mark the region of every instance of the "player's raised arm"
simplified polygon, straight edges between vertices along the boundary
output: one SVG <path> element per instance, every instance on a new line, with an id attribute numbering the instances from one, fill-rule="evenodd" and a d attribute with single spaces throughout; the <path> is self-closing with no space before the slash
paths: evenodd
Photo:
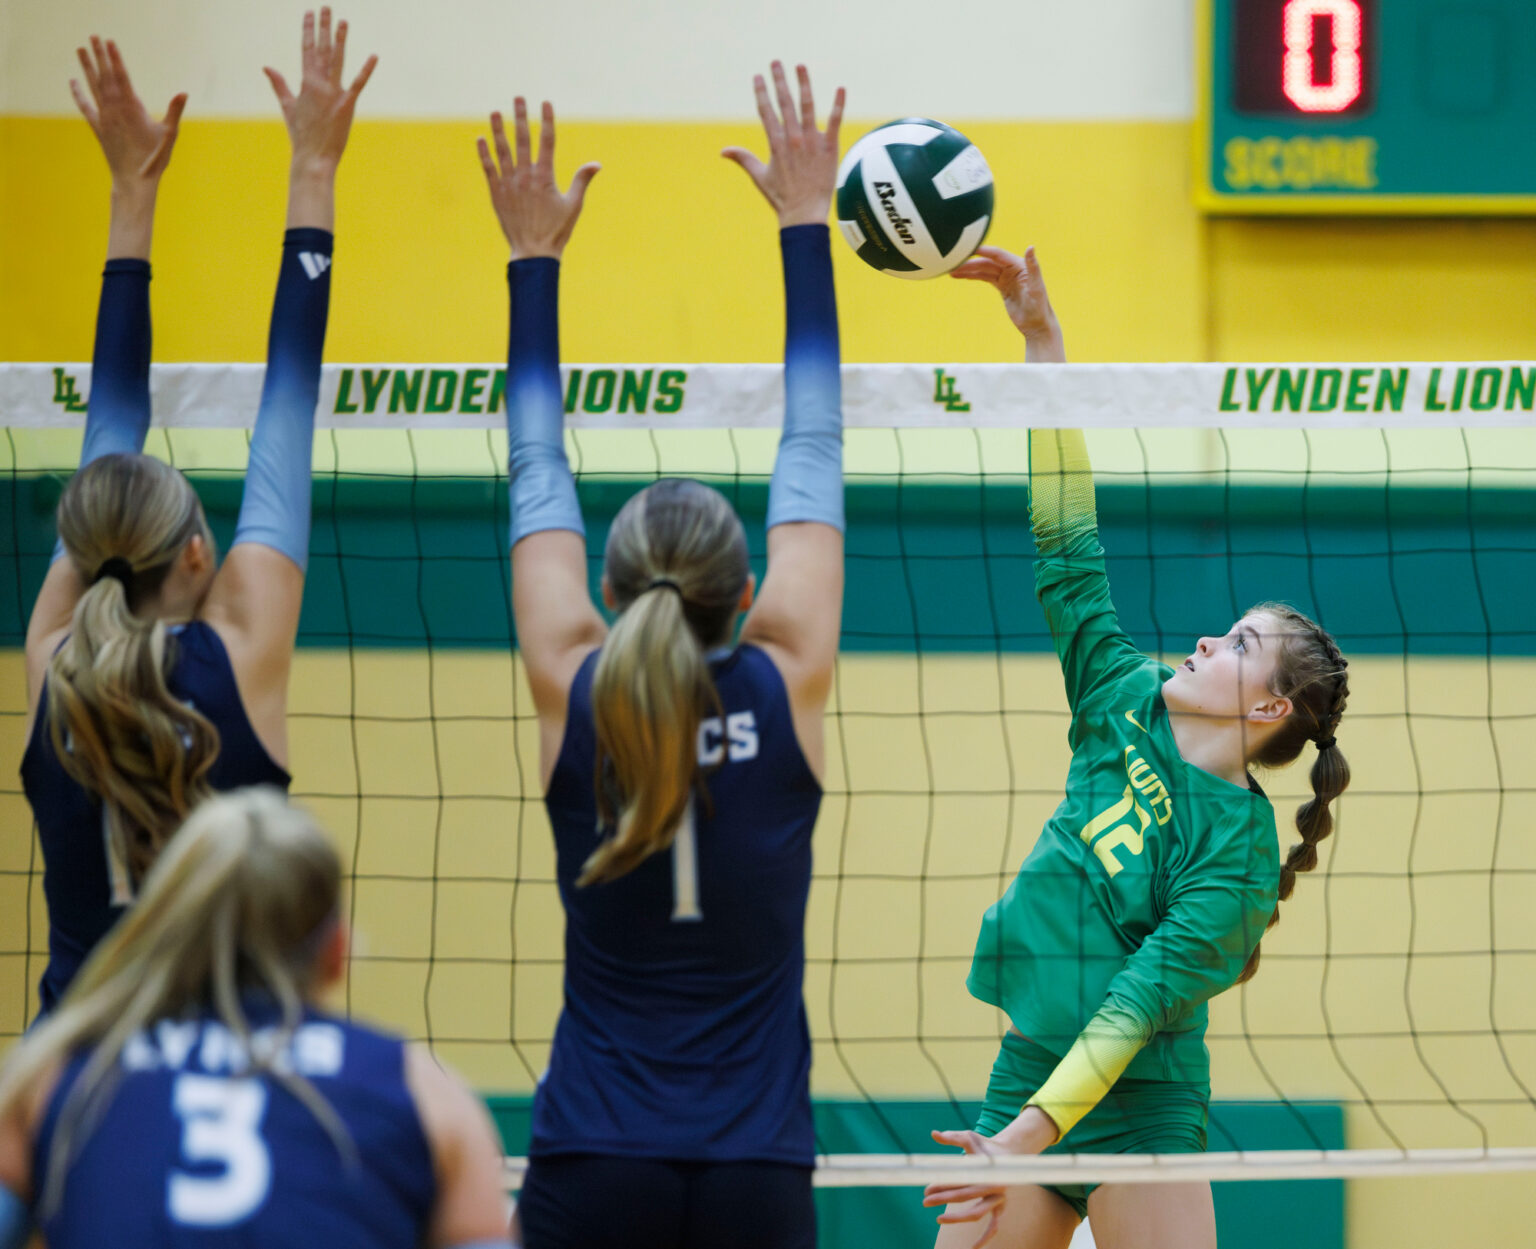
<path id="1" fill-rule="evenodd" d="M 553 765 L 563 732 L 570 686 L 582 661 L 607 635 L 589 592 L 583 519 L 562 439 L 564 417 L 559 374 L 558 291 L 560 263 L 598 164 L 581 165 L 564 193 L 558 188 L 554 173 L 555 121 L 552 104 L 543 103 L 537 158 L 533 156 L 526 102 L 520 96 L 514 103 L 514 151 L 500 113 L 491 114 L 492 143 L 479 139 L 478 150 L 494 210 L 511 250 L 508 272 L 510 319 L 506 397 L 509 444 L 509 487 L 513 606 L 519 651 L 526 666 L 540 720 L 546 776 Z"/>
<path id="2" fill-rule="evenodd" d="M 1037 550 L 1036 589 L 1062 665 L 1070 707 L 1075 711 L 1092 690 L 1147 661 L 1121 628 L 1112 603 L 1098 531 L 1093 473 L 1083 432 L 1072 429 L 1034 429 L 1029 438 L 1031 526 Z M 951 276 L 987 282 L 999 291 L 1009 318 L 1025 339 L 1028 363 L 1065 364 L 1064 338 L 1032 246 L 1021 257 L 998 247 L 984 246 Z"/>
<path id="3" fill-rule="evenodd" d="M 115 42 L 92 37 L 89 48 L 76 49 L 84 81 L 70 80 L 73 98 L 100 144 L 111 175 L 109 239 L 97 321 L 87 422 L 80 463 L 82 467 L 108 453 L 141 451 L 151 418 L 149 375 L 151 351 L 150 250 L 160 180 L 170 160 L 187 96 L 179 93 L 171 99 L 163 120 L 156 121 L 135 93 L 123 58 Z M 27 639 L 29 718 L 36 712 L 44 671 L 88 583 L 59 545 L 30 619 Z"/>
<path id="4" fill-rule="evenodd" d="M 768 499 L 768 570 L 741 637 L 766 648 L 786 678 L 801 739 L 814 768 L 821 763 L 821 718 L 830 686 L 839 641 L 844 580 L 842 426 L 838 324 L 827 224 L 838 161 L 838 137 L 846 94 L 838 88 L 824 130 L 818 129 L 811 83 L 805 66 L 797 67 L 798 96 L 792 94 L 782 63 L 772 64 L 773 93 L 761 75 L 754 80 L 758 111 L 771 154 L 767 164 L 745 149 L 729 148 L 723 154 L 743 167 L 777 214 L 784 268 L 786 311 L 784 426 Z"/>
<path id="5" fill-rule="evenodd" d="M 349 86 L 342 80 L 348 27 L 344 20 L 333 31 L 330 9 L 303 17 L 302 80 L 296 96 L 276 69 L 265 69 L 280 104 L 291 144 L 287 226 L 269 336 L 267 370 L 252 439 L 240 514 L 233 545 L 211 589 L 203 613 L 227 646 L 251 723 L 276 760 L 286 762 L 286 693 L 302 597 L 310 534 L 313 429 L 329 303 L 336 173 L 346 146 L 357 101 L 377 62 L 370 56 Z"/>

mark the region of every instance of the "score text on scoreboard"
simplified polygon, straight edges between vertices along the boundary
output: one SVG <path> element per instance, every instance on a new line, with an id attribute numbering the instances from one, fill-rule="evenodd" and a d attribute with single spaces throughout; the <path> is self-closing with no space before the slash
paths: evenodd
<path id="1" fill-rule="evenodd" d="M 1536 214 L 1536 0 L 1200 0 L 1196 199 L 1202 208 L 1215 213 Z"/>

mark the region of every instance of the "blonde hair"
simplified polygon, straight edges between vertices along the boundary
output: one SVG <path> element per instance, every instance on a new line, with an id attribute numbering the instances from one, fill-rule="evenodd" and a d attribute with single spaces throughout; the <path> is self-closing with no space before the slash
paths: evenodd
<path id="1" fill-rule="evenodd" d="M 351 1157 L 354 1145 L 333 1109 L 308 1081 L 277 1064 L 283 1045 L 256 1045 L 241 995 L 255 989 L 280 1007 L 279 1037 L 289 1036 L 301 1021 L 305 1000 L 317 989 L 318 955 L 337 920 L 341 873 L 336 853 L 312 817 L 269 786 L 234 791 L 203 803 L 167 847 L 147 877 L 141 898 L 90 956 L 57 1009 L 22 1040 L 0 1072 L 0 1117 L 42 1076 L 81 1050 L 92 1051 L 61 1107 L 48 1162 L 43 1209 L 56 1209 L 76 1139 L 85 1139 L 103 1114 L 117 1084 L 120 1055 L 133 1036 L 159 1020 L 208 1009 L 238 1038 L 253 1070 L 269 1072 L 315 1113 L 344 1156 Z"/>
<path id="2" fill-rule="evenodd" d="M 707 709 L 720 707 L 704 649 L 725 642 L 750 574 L 745 532 L 731 505 L 717 491 L 691 480 L 661 480 L 630 499 L 614 518 L 605 549 L 605 574 L 621 613 L 601 650 L 593 680 L 592 701 L 597 743 L 597 809 L 604 825 L 615 830 L 587 859 L 577 884 L 584 885 L 621 877 L 651 855 L 669 847 L 697 784 L 697 734 Z"/>
<path id="3" fill-rule="evenodd" d="M 1292 700 L 1292 711 L 1278 731 L 1266 741 L 1252 761 L 1268 769 L 1292 763 L 1309 742 L 1318 750 L 1308 778 L 1314 795 L 1298 809 L 1294 822 L 1302 841 L 1290 848 L 1279 872 L 1278 897 L 1281 902 L 1291 898 L 1298 873 L 1313 871 L 1318 861 L 1318 844 L 1333 833 L 1332 802 L 1344 792 L 1351 780 L 1349 764 L 1334 738 L 1349 698 L 1347 661 L 1332 636 L 1315 621 L 1286 604 L 1265 601 L 1245 614 L 1265 613 L 1278 624 L 1279 651 L 1271 684 L 1272 692 Z M 1257 974 L 1261 950 L 1256 946 L 1237 982 L 1242 984 Z M 1281 918 L 1278 904 L 1266 927 L 1271 929 Z"/>
<path id="4" fill-rule="evenodd" d="M 74 609 L 69 637 L 50 661 L 47 683 L 49 732 L 56 756 L 65 772 L 105 804 L 113 852 L 136 886 L 168 836 L 210 791 L 206 778 L 219 750 L 219 735 L 210 721 L 170 693 L 165 675 L 174 662 L 174 644 L 163 621 L 137 613 L 159 591 L 181 551 L 194 535 L 212 541 L 197 495 L 180 471 L 146 455 L 111 453 L 92 462 L 73 476 L 58 503 L 58 530 L 69 557 L 88 587 Z"/>

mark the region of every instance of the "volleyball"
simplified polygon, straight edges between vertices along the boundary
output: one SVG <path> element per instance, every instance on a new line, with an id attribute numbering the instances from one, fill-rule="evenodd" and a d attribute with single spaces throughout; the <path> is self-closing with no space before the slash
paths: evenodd
<path id="1" fill-rule="evenodd" d="M 984 240 L 993 213 L 993 176 L 983 154 L 961 132 L 940 122 L 918 117 L 890 122 L 861 137 L 849 150 L 838 171 L 836 197 L 838 224 L 845 238 L 862 260 L 882 272 L 907 279 L 927 279 L 948 273 L 967 259 Z"/>

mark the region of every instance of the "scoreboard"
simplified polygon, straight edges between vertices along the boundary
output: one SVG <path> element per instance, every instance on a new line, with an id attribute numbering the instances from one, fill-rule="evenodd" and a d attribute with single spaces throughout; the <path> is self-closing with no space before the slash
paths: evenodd
<path id="1" fill-rule="evenodd" d="M 1234 214 L 1317 213 L 1463 215 L 1487 214 L 1536 215 L 1536 0 L 1198 0 L 1196 200 L 1208 212 Z"/>

